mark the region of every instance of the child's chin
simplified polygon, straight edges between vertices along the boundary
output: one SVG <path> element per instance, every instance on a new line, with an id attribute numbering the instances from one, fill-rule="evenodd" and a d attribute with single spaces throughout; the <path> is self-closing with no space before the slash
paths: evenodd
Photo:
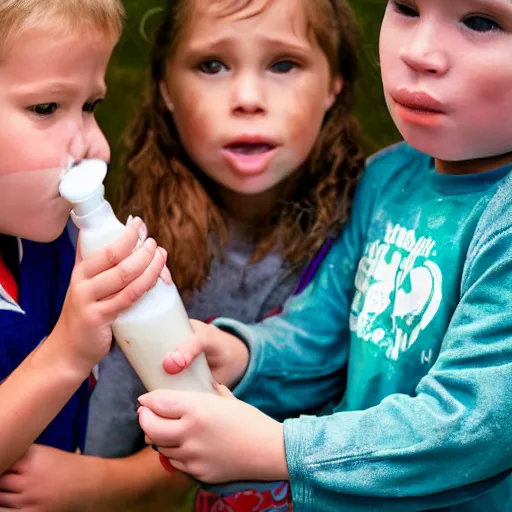
<path id="1" fill-rule="evenodd" d="M 51 226 L 43 227 L 41 226 L 37 229 L 31 230 L 21 237 L 35 242 L 45 243 L 49 243 L 55 241 L 63 232 L 66 226 L 66 223 L 56 226 Z"/>

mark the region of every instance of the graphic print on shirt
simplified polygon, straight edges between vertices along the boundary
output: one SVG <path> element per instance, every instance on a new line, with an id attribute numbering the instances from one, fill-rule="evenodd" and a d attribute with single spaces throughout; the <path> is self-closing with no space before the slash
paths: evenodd
<path id="1" fill-rule="evenodd" d="M 16 302 L 6 291 L 0 283 L 0 310 L 7 311 L 11 311 L 22 314 L 26 314 L 24 312 Z"/>
<path id="2" fill-rule="evenodd" d="M 372 343 L 384 349 L 387 359 L 396 360 L 416 342 L 421 332 L 426 329 L 437 313 L 442 299 L 442 275 L 438 266 L 432 259 L 435 254 L 436 242 L 430 237 L 418 236 L 415 231 L 388 222 L 384 239 L 368 243 L 359 264 L 355 280 L 356 291 L 352 305 L 350 317 L 350 328 L 359 338 Z"/>

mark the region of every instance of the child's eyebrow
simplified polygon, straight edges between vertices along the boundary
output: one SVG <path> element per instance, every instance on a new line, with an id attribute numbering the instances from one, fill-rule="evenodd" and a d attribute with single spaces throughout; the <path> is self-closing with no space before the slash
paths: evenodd
<path id="1" fill-rule="evenodd" d="M 500 8 L 512 6 L 512 0 L 466 0 L 466 3 L 469 3 L 470 5 L 481 6 L 487 6 L 495 8 Z"/>
<path id="2" fill-rule="evenodd" d="M 75 84 L 66 82 L 43 82 L 39 83 L 33 83 L 17 87 L 16 92 L 20 95 L 31 97 L 46 95 L 64 97 L 70 97 L 78 95 L 82 93 L 81 88 Z M 93 97 L 102 97 L 106 95 L 106 85 L 103 83 L 98 83 L 90 96 Z"/>
<path id="3" fill-rule="evenodd" d="M 229 47 L 238 46 L 238 41 L 234 38 L 227 37 L 218 39 L 204 40 L 190 45 L 187 53 L 200 55 L 206 53 L 214 51 L 220 51 Z M 283 50 L 294 51 L 302 53 L 306 53 L 311 51 L 311 46 L 303 43 L 298 39 L 277 38 L 269 36 L 263 36 L 260 41 L 262 45 L 272 48 Z"/>

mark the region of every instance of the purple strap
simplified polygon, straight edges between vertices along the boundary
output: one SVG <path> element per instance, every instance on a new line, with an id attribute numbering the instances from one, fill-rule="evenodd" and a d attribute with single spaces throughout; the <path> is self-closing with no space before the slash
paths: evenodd
<path id="1" fill-rule="evenodd" d="M 310 262 L 304 269 L 299 279 L 297 286 L 293 292 L 293 296 L 300 294 L 310 283 L 315 275 L 319 267 L 329 252 L 335 241 L 335 238 L 329 236 L 325 241 L 320 248 L 314 257 Z"/>

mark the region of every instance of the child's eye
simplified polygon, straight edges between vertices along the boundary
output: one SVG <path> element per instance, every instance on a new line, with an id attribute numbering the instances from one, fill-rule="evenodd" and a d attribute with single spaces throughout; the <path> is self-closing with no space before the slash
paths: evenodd
<path id="1" fill-rule="evenodd" d="M 478 32 L 488 32 L 496 30 L 501 30 L 500 25 L 496 22 L 484 16 L 478 15 L 474 15 L 466 18 L 463 22 L 466 27 L 473 31 Z"/>
<path id="2" fill-rule="evenodd" d="M 199 64 L 198 69 L 202 72 L 206 74 L 217 74 L 223 70 L 224 69 L 226 69 L 225 65 L 221 62 L 217 60 L 206 60 L 208 61 L 204 61 Z"/>
<path id="3" fill-rule="evenodd" d="M 276 73 L 283 74 L 288 73 L 298 65 L 295 62 L 289 61 L 284 60 L 276 63 L 271 66 L 271 70 Z"/>
<path id="4" fill-rule="evenodd" d="M 43 103 L 45 104 L 40 104 L 32 106 L 29 107 L 29 110 L 40 116 L 50 116 L 55 113 L 58 107 L 59 106 L 55 103 Z"/>
<path id="5" fill-rule="evenodd" d="M 95 101 L 91 103 L 92 102 L 85 103 L 82 108 L 83 111 L 89 113 L 93 113 L 95 110 L 98 104 L 100 104 L 103 100 L 104 99 L 99 99 Z"/>
<path id="6" fill-rule="evenodd" d="M 411 17 L 415 17 L 419 16 L 419 12 L 413 8 L 406 4 L 397 1 L 393 1 L 394 9 L 400 14 L 404 16 Z"/>

